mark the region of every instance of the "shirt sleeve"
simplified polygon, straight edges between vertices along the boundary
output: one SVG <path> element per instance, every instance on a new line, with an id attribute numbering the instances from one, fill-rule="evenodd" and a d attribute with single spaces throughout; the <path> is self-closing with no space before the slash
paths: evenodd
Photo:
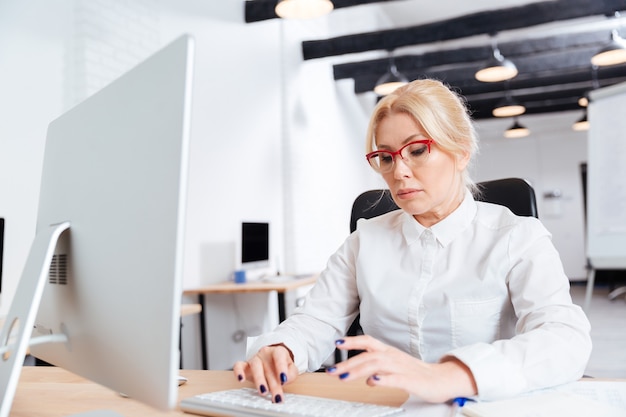
<path id="1" fill-rule="evenodd" d="M 248 359 L 264 346 L 279 343 L 283 343 L 290 349 L 299 372 L 315 372 L 334 351 L 335 347 L 334 340 L 344 336 L 358 313 L 359 300 L 355 277 L 354 260 L 358 245 L 358 232 L 348 238 L 335 254 L 331 256 L 326 267 L 319 276 L 315 284 L 306 296 L 303 305 L 298 308 L 272 332 L 259 336 L 248 347 L 247 352 Z"/>
<path id="2" fill-rule="evenodd" d="M 558 252 L 552 243 L 550 234 L 536 218 L 526 218 L 510 233 L 508 253 L 510 267 L 507 279 L 508 290 L 517 320 L 515 327 L 515 336 L 507 340 L 499 340 L 492 343 L 478 343 L 455 349 L 447 354 L 462 361 L 471 371 L 477 384 L 479 397 L 486 400 L 508 397 L 530 390 L 552 386 L 576 380 L 582 376 L 591 352 L 590 323 L 580 307 L 572 303 L 568 278 L 565 274 Z"/>

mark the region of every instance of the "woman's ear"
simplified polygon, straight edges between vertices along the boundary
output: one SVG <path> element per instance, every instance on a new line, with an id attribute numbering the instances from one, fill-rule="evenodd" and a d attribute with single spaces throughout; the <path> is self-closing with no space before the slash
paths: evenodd
<path id="1" fill-rule="evenodd" d="M 458 170 L 460 171 L 464 171 L 467 167 L 469 163 L 470 159 L 470 152 L 468 151 L 464 151 L 456 157 L 457 161 L 456 165 Z"/>

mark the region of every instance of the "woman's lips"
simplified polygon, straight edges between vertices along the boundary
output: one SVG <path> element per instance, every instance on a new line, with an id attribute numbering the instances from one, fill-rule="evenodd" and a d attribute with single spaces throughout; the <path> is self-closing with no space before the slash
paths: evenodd
<path id="1" fill-rule="evenodd" d="M 420 192 L 420 190 L 416 189 L 402 189 L 397 191 L 397 197 L 400 199 L 406 199 L 413 198 L 416 194 Z"/>

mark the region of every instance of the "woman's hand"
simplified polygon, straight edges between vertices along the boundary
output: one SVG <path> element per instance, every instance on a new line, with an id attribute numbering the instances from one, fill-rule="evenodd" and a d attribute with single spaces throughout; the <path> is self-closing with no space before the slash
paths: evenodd
<path id="1" fill-rule="evenodd" d="M 366 376 L 368 385 L 398 388 L 429 402 L 443 402 L 458 397 L 469 397 L 477 394 L 476 384 L 470 370 L 461 362 L 454 358 L 450 358 L 443 362 L 432 364 L 426 363 L 400 350 L 385 344 L 369 336 L 347 337 L 336 342 L 337 348 L 343 350 L 356 349 L 365 351 L 326 370 L 344 381 Z"/>
<path id="2" fill-rule="evenodd" d="M 298 375 L 298 371 L 294 363 L 291 351 L 283 344 L 265 346 L 246 362 L 240 361 L 234 364 L 233 370 L 238 380 L 242 382 L 247 380 L 253 382 L 260 394 L 264 394 L 270 393 L 273 402 L 278 403 L 282 402 L 284 397 L 282 386 L 287 383 L 294 381 Z"/>

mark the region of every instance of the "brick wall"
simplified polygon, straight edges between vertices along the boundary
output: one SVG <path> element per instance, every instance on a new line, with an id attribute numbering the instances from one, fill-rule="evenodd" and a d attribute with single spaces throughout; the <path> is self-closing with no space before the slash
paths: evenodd
<path id="1" fill-rule="evenodd" d="M 73 11 L 73 35 L 67 44 L 66 69 L 65 79 L 67 84 L 65 102 L 66 108 L 71 107 L 102 88 L 160 48 L 159 29 L 159 0 L 74 0 Z"/>

